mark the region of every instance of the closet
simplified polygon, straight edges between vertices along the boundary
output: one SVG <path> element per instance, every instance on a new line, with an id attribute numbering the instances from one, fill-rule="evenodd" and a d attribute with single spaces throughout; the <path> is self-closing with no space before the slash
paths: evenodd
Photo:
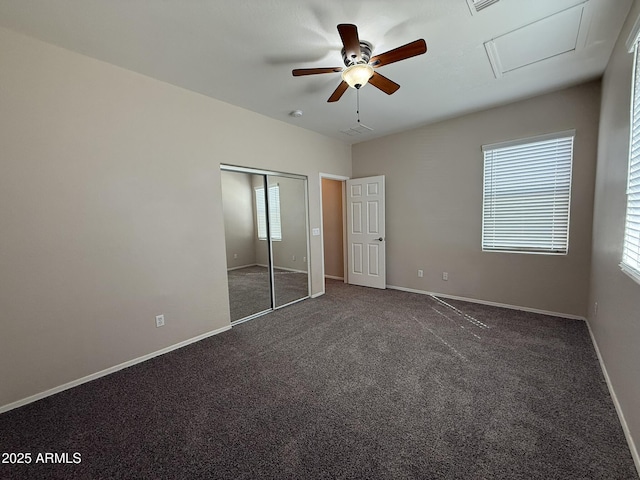
<path id="1" fill-rule="evenodd" d="M 274 309 L 282 307 L 309 297 L 309 257 L 307 180 L 304 176 L 232 166 L 221 165 L 222 194 L 231 322 L 238 323 L 257 317 Z"/>

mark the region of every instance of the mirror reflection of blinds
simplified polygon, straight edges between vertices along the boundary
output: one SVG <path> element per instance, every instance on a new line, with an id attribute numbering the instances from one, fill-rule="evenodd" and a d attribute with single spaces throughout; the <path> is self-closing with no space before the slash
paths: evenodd
<path id="1" fill-rule="evenodd" d="M 272 240 L 282 240 L 280 204 L 280 198 L 279 185 L 272 185 L 268 187 L 269 194 L 270 224 L 271 236 Z M 264 188 L 259 187 L 255 189 L 256 203 L 256 215 L 258 231 L 258 238 L 265 241 L 267 237 L 266 210 Z"/>
<path id="2" fill-rule="evenodd" d="M 621 268 L 640 282 L 640 61 L 639 56 L 640 47 L 636 42 L 635 53 L 633 87 L 631 114 L 629 161 L 627 192 L 627 206 Z"/>
<path id="3" fill-rule="evenodd" d="M 568 249 L 571 184 L 574 130 L 535 138 L 484 146 L 484 183 L 482 249 L 486 251 L 500 251 L 530 253 L 567 254 Z"/>

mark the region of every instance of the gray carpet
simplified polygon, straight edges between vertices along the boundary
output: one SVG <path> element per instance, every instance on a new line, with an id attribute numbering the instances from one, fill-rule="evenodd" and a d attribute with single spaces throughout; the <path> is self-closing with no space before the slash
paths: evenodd
<path id="1" fill-rule="evenodd" d="M 270 278 L 267 268 L 258 265 L 228 271 L 228 278 L 230 302 L 230 313 L 232 321 L 238 320 L 271 308 Z M 308 277 L 306 273 L 294 272 L 276 268 L 274 274 L 276 306 L 281 306 L 308 296 Z"/>
<path id="2" fill-rule="evenodd" d="M 240 325 L 225 333 L 0 416 L 0 452 L 81 452 L 80 465 L 0 465 L 0 477 L 17 479 L 82 478 L 247 479 L 269 478 L 294 479 L 634 479 L 638 478 L 584 322 L 551 317 L 453 301 L 442 303 L 435 298 L 395 291 L 380 291 L 328 282 L 326 296 L 298 303 Z"/>

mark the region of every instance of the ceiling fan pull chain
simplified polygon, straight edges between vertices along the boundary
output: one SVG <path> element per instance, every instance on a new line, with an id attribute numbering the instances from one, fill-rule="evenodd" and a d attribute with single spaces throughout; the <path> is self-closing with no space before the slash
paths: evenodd
<path id="1" fill-rule="evenodd" d="M 357 123 L 360 124 L 360 110 L 359 93 L 360 89 L 358 89 L 356 90 L 357 94 Z"/>

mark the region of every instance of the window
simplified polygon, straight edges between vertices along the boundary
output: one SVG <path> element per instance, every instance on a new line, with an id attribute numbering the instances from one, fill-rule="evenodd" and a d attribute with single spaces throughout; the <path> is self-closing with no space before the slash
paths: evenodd
<path id="1" fill-rule="evenodd" d="M 627 204 L 621 268 L 633 278 L 640 283 L 640 61 L 638 57 L 640 49 L 636 41 L 634 52 L 635 57 L 634 62 L 630 128 L 629 164 L 627 182 Z"/>
<path id="2" fill-rule="evenodd" d="M 269 190 L 270 227 L 271 231 L 271 239 L 279 241 L 282 240 L 280 206 L 280 194 L 278 185 L 270 185 Z M 255 188 L 256 204 L 256 210 L 258 233 L 258 238 L 262 240 L 267 240 L 266 207 L 265 202 L 264 187 Z"/>
<path id="3" fill-rule="evenodd" d="M 484 182 L 482 244 L 483 251 L 495 251 L 529 253 L 566 254 L 568 250 L 571 183 L 574 130 L 549 135 L 503 143 L 483 146 L 484 158 Z"/>

